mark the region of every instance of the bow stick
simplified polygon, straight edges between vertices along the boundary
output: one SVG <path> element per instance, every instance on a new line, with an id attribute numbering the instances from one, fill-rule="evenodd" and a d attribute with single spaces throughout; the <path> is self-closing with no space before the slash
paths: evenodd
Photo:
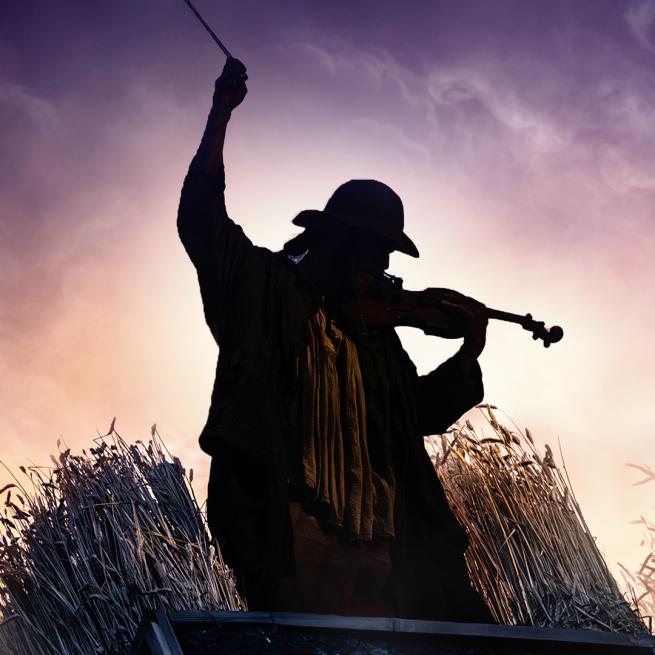
<path id="1" fill-rule="evenodd" d="M 230 53 L 213 31 L 192 4 L 189 0 L 184 0 L 185 2 L 207 31 L 210 35 L 214 41 L 229 59 L 234 59 Z"/>

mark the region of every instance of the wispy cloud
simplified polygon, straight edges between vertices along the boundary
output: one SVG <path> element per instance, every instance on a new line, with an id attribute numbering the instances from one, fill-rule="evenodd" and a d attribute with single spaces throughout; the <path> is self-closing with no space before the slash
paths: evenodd
<path id="1" fill-rule="evenodd" d="M 345 71 L 354 72 L 369 84 L 379 88 L 384 82 L 391 82 L 403 99 L 410 105 L 424 110 L 428 119 L 434 112 L 431 103 L 426 99 L 424 91 L 425 83 L 423 78 L 403 65 L 386 50 L 378 48 L 366 49 L 348 44 L 344 39 L 320 37 L 314 41 L 297 41 L 292 45 L 314 56 L 330 75 L 338 75 Z"/>
<path id="2" fill-rule="evenodd" d="M 363 138 L 372 140 L 380 144 L 385 144 L 394 157 L 396 161 L 406 167 L 423 167 L 432 164 L 432 154 L 429 148 L 420 142 L 409 137 L 405 131 L 396 124 L 384 122 L 371 118 L 357 118 L 349 121 L 349 126 Z"/>
<path id="3" fill-rule="evenodd" d="M 387 126 L 386 135 L 400 147 L 427 153 L 442 166 L 444 161 L 462 176 L 487 185 L 487 191 L 504 193 L 504 185 L 516 186 L 517 178 L 536 189 L 541 185 L 547 195 L 558 188 L 579 199 L 581 194 L 589 193 L 589 202 L 606 203 L 615 197 L 655 192 L 655 180 L 650 163 L 655 159 L 655 137 L 651 128 L 655 121 L 655 90 L 643 80 L 638 68 L 630 76 L 623 73 L 629 62 L 619 59 L 616 68 L 605 70 L 601 66 L 581 83 L 566 67 L 546 69 L 541 77 L 528 78 L 519 71 L 503 68 L 499 63 L 469 56 L 465 62 L 428 62 L 422 71 L 409 69 L 385 49 L 364 48 L 316 33 L 293 44 L 311 57 L 332 79 L 332 85 L 352 88 L 356 79 L 376 101 L 367 105 L 377 107 L 366 121 Z M 626 14 L 626 20 L 645 45 L 655 17 L 655 2 L 647 1 L 636 4 Z"/>
<path id="4" fill-rule="evenodd" d="M 653 29 L 655 25 L 655 1 L 651 0 L 638 0 L 625 11 L 624 18 L 633 36 L 640 45 L 651 52 L 655 52 L 655 38 L 653 35 Z"/>
<path id="5" fill-rule="evenodd" d="M 478 69 L 454 67 L 446 68 L 435 66 L 429 76 L 427 85 L 430 96 L 438 106 L 452 108 L 460 107 L 464 112 L 471 103 L 479 104 L 503 127 L 520 134 L 525 138 L 527 147 L 546 152 L 561 149 L 571 142 L 571 132 L 564 126 L 557 123 L 544 112 L 534 108 L 521 96 L 519 90 L 509 85 L 506 80 L 493 79 L 484 69 Z"/>
<path id="6" fill-rule="evenodd" d="M 37 130 L 51 132 L 60 130 L 61 122 L 57 109 L 53 103 L 35 93 L 26 87 L 16 84 L 6 83 L 0 85 L 0 110 L 5 117 L 11 119 L 11 114 L 15 114 L 14 119 L 18 117 L 26 118 Z"/>
<path id="7" fill-rule="evenodd" d="M 433 126 L 438 120 L 433 104 L 427 94 L 425 77 L 404 66 L 387 51 L 380 49 L 367 49 L 351 45 L 342 39 L 312 34 L 305 40 L 297 40 L 292 43 L 292 48 L 296 48 L 313 57 L 328 74 L 336 78 L 337 85 L 341 76 L 352 90 L 353 81 L 359 79 L 361 85 L 366 85 L 369 89 L 387 92 L 391 89 L 394 94 L 394 105 L 399 98 L 406 108 L 416 111 L 425 124 Z"/>

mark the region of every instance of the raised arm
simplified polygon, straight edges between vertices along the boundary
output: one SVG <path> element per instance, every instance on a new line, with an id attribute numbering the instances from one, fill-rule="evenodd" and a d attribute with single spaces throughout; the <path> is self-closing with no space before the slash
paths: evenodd
<path id="1" fill-rule="evenodd" d="M 224 200 L 224 182 L 223 150 L 227 126 L 233 110 L 241 103 L 247 92 L 245 84 L 245 68 L 239 60 L 229 59 L 215 84 L 212 105 L 198 150 L 191 163 L 183 185 L 177 219 L 178 233 L 191 260 L 199 271 L 215 264 L 222 232 L 227 226 L 228 220 Z"/>
<path id="2" fill-rule="evenodd" d="M 190 166 L 183 185 L 177 219 L 177 227 L 180 238 L 197 271 L 206 319 L 217 341 L 226 316 L 239 314 L 235 310 L 244 295 L 255 293 L 258 281 L 262 276 L 258 262 L 261 258 L 261 249 L 256 248 L 244 234 L 241 228 L 228 217 L 225 206 L 224 189 L 223 148 L 227 126 L 233 111 L 243 100 L 247 92 L 245 84 L 245 67 L 237 60 L 229 58 L 221 75 L 216 81 L 212 106 L 200 144 Z"/>
<path id="3" fill-rule="evenodd" d="M 192 164 L 196 170 L 215 175 L 220 172 L 223 165 L 223 149 L 227 125 L 231 117 L 232 112 L 243 100 L 248 92 L 245 82 L 247 78 L 245 66 L 237 59 L 229 58 L 226 63 L 220 77 L 216 80 L 212 106 L 201 142 Z"/>

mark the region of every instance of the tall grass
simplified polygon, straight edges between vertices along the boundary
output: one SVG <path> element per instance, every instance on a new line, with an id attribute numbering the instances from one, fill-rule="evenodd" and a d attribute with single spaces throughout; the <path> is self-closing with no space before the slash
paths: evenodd
<path id="1" fill-rule="evenodd" d="M 113 420 L 108 434 L 95 439 L 95 447 L 73 456 L 68 448 L 53 459 L 54 467 L 21 467 L 23 480 L 5 487 L 0 493 L 5 495 L 3 513 L 0 518 L 0 652 L 15 655 L 64 655 L 116 654 L 128 651 L 143 611 L 148 608 L 227 610 L 246 609 L 236 590 L 234 580 L 210 538 L 189 481 L 178 458 L 168 456 L 154 425 L 150 441 L 128 445 L 115 430 Z"/>
<path id="2" fill-rule="evenodd" d="M 547 444 L 543 453 L 538 452 L 529 430 L 511 430 L 499 423 L 490 404 L 478 407 L 485 418 L 487 434 L 478 433 L 469 420 L 441 436 L 428 438 L 426 446 L 432 457 L 454 513 L 469 535 L 470 543 L 466 558 L 473 582 L 485 599 L 495 618 L 501 623 L 557 627 L 586 628 L 624 632 L 647 632 L 643 620 L 624 597 L 608 568 L 585 521 L 572 490 L 565 467 L 556 464 L 551 448 Z"/>
<path id="3" fill-rule="evenodd" d="M 642 516 L 631 523 L 641 525 L 645 532 L 642 544 L 647 548 L 648 553 L 636 571 L 632 571 L 620 564 L 624 579 L 627 585 L 634 590 L 636 601 L 644 614 L 650 617 L 655 616 L 655 523 Z M 642 465 L 628 464 L 628 466 L 640 471 L 645 477 L 633 484 L 637 486 L 655 481 L 655 473 L 650 467 Z"/>
<path id="4" fill-rule="evenodd" d="M 67 448 L 53 459 L 53 467 L 21 467 L 22 480 L 0 490 L 5 502 L 0 517 L 0 653 L 12 655 L 117 655 L 128 650 L 143 611 L 149 608 L 227 610 L 247 609 L 208 531 L 182 463 L 167 452 L 154 426 L 148 443 L 127 444 L 111 424 L 109 433 L 95 440 L 95 447 L 73 456 Z M 511 430 L 499 423 L 490 404 L 479 407 L 487 427 L 477 432 L 470 421 L 426 442 L 453 510 L 469 534 L 470 544 L 466 556 L 472 579 L 499 623 L 584 628 L 629 632 L 647 632 L 643 620 L 623 596 L 602 558 L 572 491 L 565 467 L 557 465 L 550 447 L 539 453 L 529 431 Z M 646 590 L 640 605 L 651 615 L 655 596 L 655 539 L 649 557 L 633 579 Z"/>

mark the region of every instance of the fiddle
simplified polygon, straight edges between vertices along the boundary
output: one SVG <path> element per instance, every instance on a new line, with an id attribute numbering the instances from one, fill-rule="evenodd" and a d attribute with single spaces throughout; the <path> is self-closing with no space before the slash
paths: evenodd
<path id="1" fill-rule="evenodd" d="M 547 329 L 544 322 L 534 320 L 531 314 L 520 315 L 486 307 L 477 301 L 447 289 L 429 288 L 422 291 L 403 290 L 401 278 L 384 273 L 364 294 L 342 306 L 347 315 L 357 317 L 368 326 L 407 326 L 419 328 L 426 334 L 449 338 L 460 338 L 464 336 L 461 328 L 454 317 L 441 307 L 441 300 L 451 300 L 457 303 L 464 299 L 483 307 L 483 312 L 487 318 L 501 320 L 518 324 L 531 333 L 534 340 L 542 339 L 545 348 L 563 339 L 563 329 L 557 325 Z"/>

